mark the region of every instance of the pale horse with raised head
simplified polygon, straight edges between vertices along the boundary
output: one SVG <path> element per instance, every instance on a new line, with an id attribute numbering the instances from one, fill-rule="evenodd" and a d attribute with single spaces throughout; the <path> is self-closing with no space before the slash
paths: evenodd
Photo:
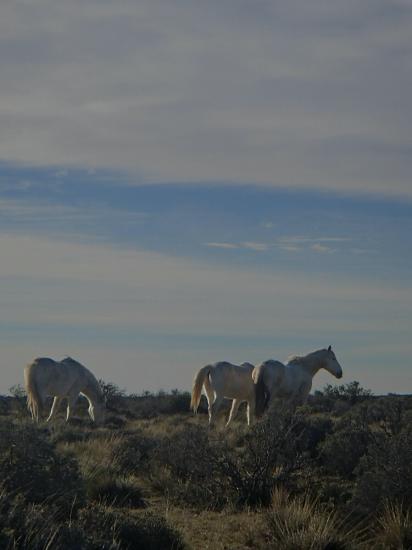
<path id="1" fill-rule="evenodd" d="M 286 364 L 273 360 L 267 360 L 253 370 L 252 377 L 255 385 L 256 395 L 256 406 L 255 413 L 257 417 L 261 416 L 274 397 L 283 398 L 296 405 L 305 403 L 312 387 L 313 378 L 319 370 L 323 368 L 339 379 L 342 377 L 342 369 L 330 345 L 327 349 L 323 349 L 315 351 L 304 356 L 292 356 Z"/>
<path id="2" fill-rule="evenodd" d="M 94 375 L 83 365 L 71 358 L 68 357 L 59 362 L 49 358 L 37 358 L 24 368 L 24 378 L 27 395 L 27 405 L 33 420 L 39 422 L 39 415 L 45 405 L 47 397 L 54 397 L 53 402 L 47 422 L 53 418 L 61 401 L 67 397 L 67 404 L 66 421 L 68 421 L 71 413 L 78 399 L 79 395 L 83 395 L 89 402 L 88 412 L 91 419 L 97 423 L 103 424 L 105 416 L 105 401 L 99 384 Z"/>
<path id="3" fill-rule="evenodd" d="M 241 403 L 247 401 L 247 421 L 249 426 L 253 419 L 255 408 L 255 389 L 252 377 L 253 365 L 249 363 L 244 363 L 240 365 L 235 365 L 228 362 L 218 362 L 216 363 L 207 365 L 199 370 L 196 374 L 194 379 L 191 400 L 191 407 L 196 415 L 200 400 L 203 387 L 204 388 L 208 403 L 209 421 L 209 426 L 213 425 L 219 410 L 225 398 L 233 400 L 229 416 L 226 425 L 229 425 L 235 416 Z"/>

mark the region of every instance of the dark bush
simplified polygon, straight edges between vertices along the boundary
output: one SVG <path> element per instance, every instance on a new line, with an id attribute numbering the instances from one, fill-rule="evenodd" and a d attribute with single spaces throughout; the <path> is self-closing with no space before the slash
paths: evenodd
<path id="1" fill-rule="evenodd" d="M 310 415 L 307 411 L 297 414 L 295 420 L 296 425 L 294 430 L 299 436 L 297 443 L 297 448 L 301 453 L 306 453 L 313 458 L 318 457 L 320 445 L 332 431 L 333 425 L 331 418 L 325 415 Z"/>
<path id="2" fill-rule="evenodd" d="M 146 470 L 153 455 L 153 453 L 159 443 L 157 439 L 146 437 L 141 430 L 130 433 L 132 434 L 125 433 L 121 442 L 113 449 L 113 462 L 118 465 L 120 471 L 126 474 L 129 473 L 139 474 L 142 470 Z"/>
<path id="3" fill-rule="evenodd" d="M 86 493 L 89 500 L 96 502 L 100 502 L 109 505 L 119 507 L 138 508 L 142 508 L 146 506 L 143 496 L 142 490 L 133 482 L 129 479 L 125 478 L 116 478 L 106 472 L 104 473 L 99 473 L 86 479 L 85 482 Z"/>
<path id="4" fill-rule="evenodd" d="M 154 451 L 150 473 L 152 484 L 155 488 L 174 500 L 193 505 L 208 508 L 218 508 L 227 503 L 228 497 L 224 492 L 224 482 L 220 478 L 220 473 L 216 467 L 216 460 L 217 446 L 209 441 L 208 433 L 203 427 L 190 425 L 186 425 L 174 434 L 160 441 Z"/>
<path id="5" fill-rule="evenodd" d="M 80 505 L 84 498 L 83 487 L 76 461 L 71 458 L 58 455 L 53 445 L 46 439 L 47 433 L 31 425 L 21 426 L 15 426 L 9 423 L 2 423 L 0 427 L 0 477 L 4 490 L 10 493 L 19 493 L 28 501 L 34 503 L 43 503 L 48 500 L 61 511 L 62 515 L 72 508 L 74 502 Z"/>
<path id="6" fill-rule="evenodd" d="M 371 433 L 369 427 L 363 423 L 351 418 L 344 421 L 337 425 L 333 433 L 328 434 L 326 438 L 321 445 L 320 458 L 324 468 L 329 474 L 341 476 L 345 478 L 351 477 L 361 458 L 367 451 L 368 445 L 370 441 Z"/>
<path id="7" fill-rule="evenodd" d="M 136 549 L 153 550 L 183 550 L 185 545 L 179 532 L 170 526 L 163 517 L 149 513 L 143 513 L 131 515 L 102 506 L 97 505 L 92 508 L 82 509 L 79 515 L 79 524 L 90 539 L 89 548 L 96 550 L 132 550 Z"/>
<path id="8" fill-rule="evenodd" d="M 368 453 L 361 459 L 358 471 L 358 479 L 355 500 L 366 512 L 375 511 L 384 500 L 398 501 L 408 507 L 412 507 L 412 427 L 409 427 L 400 433 L 393 435 L 385 433 L 375 433 L 372 441 L 368 448 Z"/>
<path id="9" fill-rule="evenodd" d="M 227 481 L 228 493 L 232 495 L 232 500 L 235 504 L 257 506 L 269 504 L 272 492 L 275 486 L 280 483 L 286 485 L 291 482 L 291 477 L 298 467 L 302 465 L 304 458 L 301 450 L 305 429 L 300 420 L 299 416 L 289 409 L 280 407 L 281 408 L 273 408 L 263 421 L 258 423 L 244 436 L 241 448 L 235 449 L 225 444 L 217 458 L 217 464 L 222 475 Z"/>
<path id="10" fill-rule="evenodd" d="M 132 395 L 127 398 L 129 408 L 136 418 L 148 419 L 165 414 L 173 414 L 188 413 L 190 409 L 190 401 L 191 397 L 189 392 L 181 392 L 177 390 L 173 390 L 171 393 L 161 392 L 155 394 L 147 392 L 141 395 Z"/>
<path id="11" fill-rule="evenodd" d="M 4 489 L 0 489 L 0 548 L 7 550 L 43 550 L 47 548 L 54 548 L 64 550 L 78 550 L 82 548 L 88 548 L 84 534 L 72 521 L 60 522 L 54 509 L 46 505 L 38 505 L 27 503 L 21 495 L 14 496 L 8 493 Z"/>

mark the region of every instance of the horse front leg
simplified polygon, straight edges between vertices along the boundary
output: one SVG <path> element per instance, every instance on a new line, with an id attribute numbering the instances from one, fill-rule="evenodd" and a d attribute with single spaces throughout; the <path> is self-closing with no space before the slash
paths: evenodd
<path id="1" fill-rule="evenodd" d="M 78 398 L 78 394 L 74 395 L 70 395 L 68 398 L 67 410 L 66 415 L 66 422 L 68 422 L 72 411 L 76 403 Z"/>
<path id="2" fill-rule="evenodd" d="M 251 426 L 255 421 L 256 416 L 255 411 L 256 413 L 256 402 L 254 396 L 250 398 L 250 399 L 247 403 L 247 407 L 246 411 L 247 417 L 247 422 L 248 426 Z"/>
<path id="3" fill-rule="evenodd" d="M 53 402 L 50 413 L 46 421 L 47 422 L 49 422 L 54 416 L 61 401 L 61 397 L 59 396 L 55 396 L 53 400 Z"/>

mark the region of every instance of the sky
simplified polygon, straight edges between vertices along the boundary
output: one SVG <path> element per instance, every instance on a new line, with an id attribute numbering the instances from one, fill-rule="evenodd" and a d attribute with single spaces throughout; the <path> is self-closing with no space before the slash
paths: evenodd
<path id="1" fill-rule="evenodd" d="M 1 4 L 0 27 L 0 394 L 22 381 L 23 366 L 37 356 L 73 356 L 100 377 L 132 392 L 190 389 L 194 373 L 204 364 L 221 360 L 258 363 L 270 357 L 284 361 L 290 354 L 301 354 L 332 345 L 345 373 L 339 384 L 357 380 L 376 393 L 412 393 L 411 357 L 412 353 L 412 152 L 410 99 L 412 90 L 412 4 L 405 0 L 312 1 L 223 0 L 218 2 L 103 0 L 15 0 Z M 338 382 L 325 372 L 316 375 L 314 388 Z"/>

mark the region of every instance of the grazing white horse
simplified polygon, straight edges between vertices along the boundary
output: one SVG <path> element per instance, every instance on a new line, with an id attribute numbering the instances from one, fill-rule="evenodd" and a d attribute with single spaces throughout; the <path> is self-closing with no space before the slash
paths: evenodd
<path id="1" fill-rule="evenodd" d="M 252 375 L 255 384 L 256 394 L 256 416 L 261 416 L 273 397 L 277 397 L 284 398 L 295 404 L 301 404 L 305 403 L 311 389 L 313 378 L 319 369 L 323 368 L 329 372 L 337 378 L 342 378 L 342 369 L 336 358 L 336 357 L 330 345 L 328 349 L 323 349 L 310 353 L 305 356 L 294 356 L 285 364 L 271 359 L 254 368 Z"/>
<path id="2" fill-rule="evenodd" d="M 38 422 L 40 413 L 48 396 L 55 397 L 47 421 L 53 418 L 62 399 L 67 398 L 67 409 L 66 420 L 67 422 L 80 394 L 86 397 L 89 403 L 88 411 L 90 418 L 98 423 L 103 423 L 105 414 L 105 404 L 103 395 L 98 382 L 93 374 L 85 367 L 68 356 L 59 363 L 49 358 L 37 358 L 24 368 L 24 376 L 28 407 L 33 419 Z"/>
<path id="3" fill-rule="evenodd" d="M 196 415 L 201 396 L 202 388 L 204 388 L 208 402 L 209 420 L 209 425 L 212 426 L 214 422 L 219 409 L 223 402 L 224 398 L 232 399 L 232 405 L 226 426 L 228 426 L 235 416 L 241 403 L 247 401 L 247 421 L 249 426 L 254 415 L 255 405 L 255 389 L 252 377 L 253 365 L 249 363 L 244 363 L 241 365 L 235 365 L 228 362 L 218 362 L 213 364 L 207 365 L 198 371 L 194 379 L 191 400 L 191 407 Z"/>

